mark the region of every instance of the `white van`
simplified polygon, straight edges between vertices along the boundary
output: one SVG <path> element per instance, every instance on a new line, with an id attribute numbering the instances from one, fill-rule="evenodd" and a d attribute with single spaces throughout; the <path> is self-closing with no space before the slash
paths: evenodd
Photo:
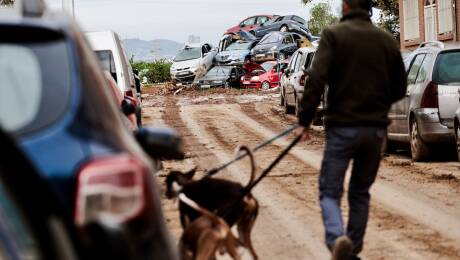
<path id="1" fill-rule="evenodd" d="M 181 83 L 188 83 L 193 82 L 196 76 L 204 76 L 208 70 L 212 67 L 213 62 L 217 52 L 208 42 L 203 44 L 190 44 L 186 45 L 179 51 L 174 59 L 174 63 L 172 64 L 170 72 L 172 80 Z"/>
<path id="2" fill-rule="evenodd" d="M 141 105 L 140 89 L 136 89 L 136 83 L 134 74 L 119 36 L 115 32 L 108 30 L 110 31 L 87 32 L 86 35 L 92 47 L 102 64 L 104 70 L 108 70 L 115 80 L 120 90 L 125 96 L 129 96 L 135 98 Z M 138 106 L 140 110 L 136 113 L 138 118 L 138 125 L 141 126 L 141 115 L 140 106 Z"/>

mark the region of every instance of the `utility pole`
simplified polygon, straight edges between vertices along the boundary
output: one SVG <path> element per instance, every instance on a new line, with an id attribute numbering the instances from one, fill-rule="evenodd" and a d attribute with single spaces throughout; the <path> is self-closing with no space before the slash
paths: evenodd
<path id="1" fill-rule="evenodd" d="M 75 0 L 62 0 L 62 5 L 63 11 L 67 12 L 73 16 L 75 19 Z"/>

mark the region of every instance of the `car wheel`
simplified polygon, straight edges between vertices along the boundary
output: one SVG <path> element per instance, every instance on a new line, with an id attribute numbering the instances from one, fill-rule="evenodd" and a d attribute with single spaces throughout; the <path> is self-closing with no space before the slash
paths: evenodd
<path id="1" fill-rule="evenodd" d="M 411 121 L 411 129 L 410 134 L 411 140 L 410 140 L 412 159 L 414 161 L 422 161 L 427 159 L 429 155 L 429 148 L 427 144 L 421 139 L 420 134 L 418 129 L 418 125 L 415 119 Z"/>
<path id="2" fill-rule="evenodd" d="M 279 54 L 279 59 L 281 60 L 285 60 L 286 58 L 286 54 L 281 52 Z"/>
<path id="3" fill-rule="evenodd" d="M 284 25 L 280 28 L 280 32 L 288 32 L 288 30 L 289 30 L 287 25 Z"/>
<path id="4" fill-rule="evenodd" d="M 269 90 L 270 88 L 270 83 L 268 81 L 264 81 L 261 85 L 261 88 L 264 90 Z"/>
<path id="5" fill-rule="evenodd" d="M 460 162 L 460 123 L 457 123 L 455 129 L 456 145 L 458 159 Z"/>
<path id="6" fill-rule="evenodd" d="M 293 112 L 294 112 L 292 107 L 288 104 L 287 99 L 285 96 L 284 100 L 284 104 L 285 114 L 293 114 Z"/>
<path id="7" fill-rule="evenodd" d="M 295 98 L 295 106 L 294 110 L 296 117 L 298 117 L 300 112 L 300 101 L 297 97 L 296 95 Z"/>
<path id="8" fill-rule="evenodd" d="M 280 89 L 280 106 L 283 106 L 285 101 L 283 100 L 285 100 L 284 95 L 284 90 L 283 92 L 284 88 L 282 86 Z"/>

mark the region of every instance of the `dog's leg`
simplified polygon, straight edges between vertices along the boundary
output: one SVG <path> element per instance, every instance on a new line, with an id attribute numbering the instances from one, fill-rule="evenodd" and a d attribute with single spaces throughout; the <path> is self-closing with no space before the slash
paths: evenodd
<path id="1" fill-rule="evenodd" d="M 251 232 L 256 220 L 258 213 L 259 206 L 257 200 L 251 196 L 251 197 L 244 199 L 247 203 L 247 207 L 245 210 L 244 214 L 237 224 L 238 233 L 240 242 L 249 250 L 254 260 L 258 260 L 258 257 L 253 246 L 251 238 Z"/>
<path id="2" fill-rule="evenodd" d="M 215 242 L 222 238 L 214 231 L 204 231 L 199 240 L 198 241 L 198 245 L 199 245 L 196 252 L 196 256 L 195 260 L 209 260 L 214 258 L 217 250 L 217 244 L 219 244 Z"/>
<path id="3" fill-rule="evenodd" d="M 237 247 L 239 244 L 239 243 L 238 239 L 236 239 L 231 231 L 230 231 L 227 238 L 226 239 L 225 243 L 226 249 L 229 255 L 235 260 L 240 260 L 241 258 L 237 251 Z"/>

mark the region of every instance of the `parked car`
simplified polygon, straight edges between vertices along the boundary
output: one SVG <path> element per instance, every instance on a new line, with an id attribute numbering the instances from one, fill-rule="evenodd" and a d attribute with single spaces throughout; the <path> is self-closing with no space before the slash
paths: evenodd
<path id="1" fill-rule="evenodd" d="M 216 55 L 215 60 L 217 64 L 234 65 L 242 65 L 246 62 L 250 61 L 250 50 L 259 42 L 254 40 L 250 41 L 239 40 L 234 42 L 227 47 L 224 51 L 220 52 Z"/>
<path id="2" fill-rule="evenodd" d="M 228 46 L 238 41 L 242 41 L 251 42 L 255 41 L 258 42 L 257 38 L 253 35 L 245 31 L 240 31 L 234 34 L 226 34 L 222 36 L 217 50 L 218 52 L 219 53 L 226 50 Z"/>
<path id="3" fill-rule="evenodd" d="M 243 69 L 245 70 L 245 74 L 241 78 L 241 87 L 246 88 L 260 88 L 264 90 L 280 86 L 280 82 L 279 80 L 281 77 L 285 68 L 287 67 L 288 63 L 287 61 L 283 61 L 278 64 L 276 61 L 268 61 L 261 64 L 253 63 L 244 64 Z"/>
<path id="4" fill-rule="evenodd" d="M 105 77 L 108 83 L 108 85 L 116 103 L 119 107 L 124 116 L 123 121 L 127 127 L 133 131 L 138 129 L 138 122 L 136 112 L 138 110 L 138 106 L 140 106 L 134 98 L 127 96 L 123 96 L 123 93 L 121 93 L 115 81 L 111 75 L 108 71 L 104 71 Z"/>
<path id="5" fill-rule="evenodd" d="M 126 237 L 121 235 L 123 228 L 119 225 L 114 226 L 101 218 L 77 229 L 66 212 L 61 206 L 49 185 L 39 174 L 20 150 L 15 142 L 0 129 L 0 149 L 2 156 L 0 160 L 0 253 L 1 259 L 48 259 L 52 260 L 89 259 L 135 259 L 130 254 L 129 244 Z"/>
<path id="6" fill-rule="evenodd" d="M 103 69 L 109 71 L 123 93 L 127 96 L 135 98 L 138 103 L 141 104 L 141 97 L 140 86 L 136 85 L 135 75 L 120 39 L 117 33 L 110 31 L 91 32 L 85 33 L 93 49 L 100 61 L 103 67 Z M 138 106 L 138 111 L 135 112 L 138 119 L 139 128 L 142 124 L 141 120 L 142 116 L 141 106 Z"/>
<path id="7" fill-rule="evenodd" d="M 233 88 L 239 87 L 239 80 L 243 73 L 243 69 L 238 66 L 216 66 L 209 70 L 205 76 L 197 80 L 197 85 L 201 88 L 227 87 L 235 87 Z"/>
<path id="8" fill-rule="evenodd" d="M 408 84 L 406 97 L 394 104 L 391 108 L 389 115 L 392 122 L 388 129 L 388 140 L 387 147 L 391 147 L 392 142 L 396 141 L 410 144 L 412 157 L 415 162 L 425 160 L 429 157 L 432 144 L 443 143 L 454 143 L 455 139 L 453 133 L 455 112 L 459 105 L 458 91 L 460 87 L 460 47 L 456 46 L 445 47 L 442 42 L 427 42 L 421 44 L 419 48 L 413 52 L 405 59 L 408 70 Z"/>
<path id="9" fill-rule="evenodd" d="M 459 162 L 460 160 L 460 106 L 456 112 L 454 120 L 454 133 L 456 144 L 457 154 Z M 458 93 L 460 96 L 460 89 Z"/>
<path id="10" fill-rule="evenodd" d="M 298 16 L 294 15 L 289 15 L 285 16 L 276 16 L 272 19 L 265 23 L 261 26 L 249 32 L 253 34 L 257 37 L 262 37 L 266 35 L 271 32 L 277 31 L 284 32 L 294 32 L 299 34 L 305 37 L 311 41 L 313 41 L 311 32 L 307 29 L 306 25 L 306 21 L 302 18 Z"/>
<path id="11" fill-rule="evenodd" d="M 193 82 L 198 74 L 203 73 L 199 71 L 207 72 L 212 66 L 215 56 L 217 52 L 216 49 L 213 49 L 212 45 L 208 43 L 202 44 L 192 44 L 186 45 L 183 49 L 179 50 L 175 57 L 172 65 L 170 71 L 172 80 L 178 83 L 189 83 Z"/>
<path id="12" fill-rule="evenodd" d="M 294 53 L 281 79 L 280 98 L 280 105 L 284 106 L 286 113 L 293 113 L 298 114 L 300 101 L 303 95 L 305 88 L 309 88 L 305 84 L 306 77 L 305 72 L 311 65 L 317 49 L 317 42 L 313 42 L 313 46 L 301 48 Z M 323 96 L 322 101 L 318 107 L 313 123 L 315 125 L 322 125 L 322 119 L 327 102 L 327 89 L 326 92 Z"/>
<path id="13" fill-rule="evenodd" d="M 251 50 L 251 60 L 255 62 L 262 62 L 266 61 L 279 59 L 284 60 L 291 56 L 297 49 L 297 40 L 301 40 L 301 36 L 297 34 L 282 32 L 271 32 L 262 38 L 260 42 Z"/>
<path id="14" fill-rule="evenodd" d="M 257 16 L 252 16 L 247 18 L 242 21 L 237 25 L 227 30 L 225 34 L 235 34 L 241 30 L 246 31 L 250 31 L 259 27 L 268 21 L 273 18 L 273 15 L 255 15 Z"/>
<path id="15" fill-rule="evenodd" d="M 161 208 L 159 189 L 153 174 L 159 170 L 162 153 L 178 147 L 164 136 L 165 132 L 141 128 L 134 134 L 124 126 L 118 108 L 113 100 L 98 59 L 87 43 L 85 37 L 70 18 L 47 12 L 28 10 L 30 16 L 0 19 L 0 30 L 3 35 L 0 40 L 0 88 L 3 92 L 0 96 L 0 125 L 17 140 L 20 148 L 45 180 L 49 183 L 56 197 L 68 216 L 74 216 L 74 224 L 80 227 L 99 218 L 110 219 L 113 224 L 118 223 L 123 226 L 135 259 L 177 259 L 175 246 L 171 241 L 164 220 Z M 156 159 L 151 161 L 147 154 Z M 170 141 L 166 146 L 164 139 Z"/>

